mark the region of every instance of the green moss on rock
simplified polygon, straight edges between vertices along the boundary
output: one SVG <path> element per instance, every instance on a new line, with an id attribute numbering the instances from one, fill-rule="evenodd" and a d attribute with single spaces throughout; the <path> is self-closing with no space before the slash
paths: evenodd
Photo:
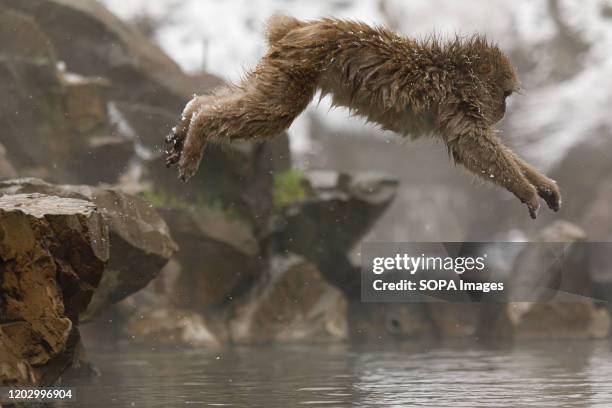
<path id="1" fill-rule="evenodd" d="M 274 204 L 277 209 L 285 207 L 291 204 L 304 199 L 307 197 L 307 191 L 305 185 L 306 182 L 304 173 L 298 170 L 289 170 L 274 175 Z"/>

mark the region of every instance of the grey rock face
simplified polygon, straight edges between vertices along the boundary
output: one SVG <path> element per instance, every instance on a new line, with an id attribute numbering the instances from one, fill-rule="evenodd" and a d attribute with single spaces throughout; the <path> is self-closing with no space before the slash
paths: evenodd
<path id="1" fill-rule="evenodd" d="M 230 338 L 235 344 L 254 344 L 276 342 L 286 343 L 303 341 L 314 342 L 327 342 L 347 339 L 347 302 L 341 291 L 328 283 L 313 264 L 294 255 L 274 258 L 271 263 L 271 273 L 263 277 L 256 283 L 248 294 L 233 305 L 232 317 L 229 321 Z"/>
<path id="2" fill-rule="evenodd" d="M 0 93 L 3 101 L 0 105 L 0 125 L 3 129 L 0 140 L 4 145 L 14 167 L 20 175 L 40 176 L 53 181 L 90 183 L 115 182 L 134 153 L 134 143 L 116 134 L 109 120 L 107 109 L 109 83 L 99 77 L 93 78 L 66 72 L 63 64 L 56 57 L 55 43 L 41 27 L 35 15 L 28 11 L 4 3 L 0 9 L 0 73 Z"/>
<path id="3" fill-rule="evenodd" d="M 396 180 L 385 176 L 371 173 L 364 173 L 353 175 L 329 171 L 317 171 L 305 174 L 304 182 L 306 193 L 306 197 L 295 202 L 284 208 L 276 237 L 278 250 L 296 253 L 314 263 L 328 280 L 344 290 L 352 292 L 358 287 L 359 276 L 349 260 L 349 253 L 360 239 L 365 235 L 394 199 L 398 184 Z"/>
<path id="4" fill-rule="evenodd" d="M 552 224 L 542 231 L 538 238 L 538 243 L 556 243 L 544 250 L 536 244 L 528 245 L 517 257 L 513 266 L 513 272 L 508 290 L 512 292 L 532 288 L 530 296 L 536 302 L 511 302 L 498 309 L 497 313 L 488 315 L 496 322 L 485 319 L 481 321 L 481 335 L 494 337 L 503 336 L 518 339 L 541 338 L 601 338 L 609 335 L 610 317 L 606 309 L 598 307 L 592 298 L 593 288 L 587 249 L 588 245 L 583 245 L 586 238 L 584 231 L 575 225 L 561 220 Z M 554 262 L 555 258 L 562 259 L 562 263 Z M 505 330 L 498 330 L 501 324 Z"/>
<path id="5" fill-rule="evenodd" d="M 173 237 L 177 240 L 180 250 L 174 258 L 180 266 L 180 273 L 172 286 L 168 286 L 165 291 L 174 304 L 196 310 L 204 310 L 225 304 L 246 291 L 263 270 L 264 263 L 261 257 L 259 244 L 248 223 L 236 218 L 224 211 L 206 208 L 196 209 L 171 209 L 161 210 L 170 227 Z"/>

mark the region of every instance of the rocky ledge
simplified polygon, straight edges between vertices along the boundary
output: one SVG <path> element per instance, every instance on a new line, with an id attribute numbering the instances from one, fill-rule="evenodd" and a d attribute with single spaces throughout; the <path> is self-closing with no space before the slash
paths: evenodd
<path id="1" fill-rule="evenodd" d="M 70 365 L 80 338 L 78 328 L 80 315 L 87 309 L 95 289 L 99 284 L 109 257 L 108 229 L 96 207 L 89 201 L 36 194 L 19 194 L 0 197 L 0 377 L 2 384 L 52 384 L 63 371 Z"/>
<path id="2" fill-rule="evenodd" d="M 146 286 L 165 265 L 177 247 L 170 238 L 166 224 L 145 200 L 115 190 L 82 186 L 56 186 L 34 178 L 0 182 L 0 225 L 0 384 L 53 384 L 63 372 L 80 358 L 80 323 L 92 317 L 111 304 L 119 301 Z"/>

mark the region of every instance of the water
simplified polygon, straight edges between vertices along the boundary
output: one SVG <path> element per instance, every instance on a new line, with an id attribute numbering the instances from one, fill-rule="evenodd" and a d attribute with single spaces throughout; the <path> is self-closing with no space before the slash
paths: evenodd
<path id="1" fill-rule="evenodd" d="M 79 407 L 189 407 L 206 406 L 273 407 L 316 406 L 333 407 L 488 407 L 612 407 L 612 351 L 608 342 L 549 343 L 542 342 L 506 348 L 489 348 L 455 345 L 431 348 L 408 346 L 387 346 L 374 349 L 342 345 L 319 346 L 242 347 L 221 350 L 149 349 L 126 349 L 90 352 L 90 357 L 101 371 L 101 375 L 91 380 L 79 379 L 70 384 L 76 388 Z"/>

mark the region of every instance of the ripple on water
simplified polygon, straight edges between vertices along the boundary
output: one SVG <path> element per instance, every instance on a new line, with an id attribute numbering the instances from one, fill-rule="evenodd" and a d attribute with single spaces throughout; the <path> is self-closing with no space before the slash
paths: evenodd
<path id="1" fill-rule="evenodd" d="M 507 349 L 448 347 L 418 351 L 388 348 L 381 350 L 355 349 L 345 346 L 295 346 L 238 348 L 211 352 L 204 350 L 158 350 L 154 352 L 131 349 L 116 351 L 91 351 L 90 356 L 103 374 L 92 380 L 72 379 L 70 385 L 76 387 L 79 406 L 112 408 L 130 406 L 146 407 L 209 406 L 285 407 L 298 405 L 313 406 L 358 406 L 371 407 L 404 406 L 470 408 L 498 406 L 525 407 L 558 407 L 560 403 L 569 408 L 612 407 L 612 354 L 607 343 L 528 344 Z"/>

